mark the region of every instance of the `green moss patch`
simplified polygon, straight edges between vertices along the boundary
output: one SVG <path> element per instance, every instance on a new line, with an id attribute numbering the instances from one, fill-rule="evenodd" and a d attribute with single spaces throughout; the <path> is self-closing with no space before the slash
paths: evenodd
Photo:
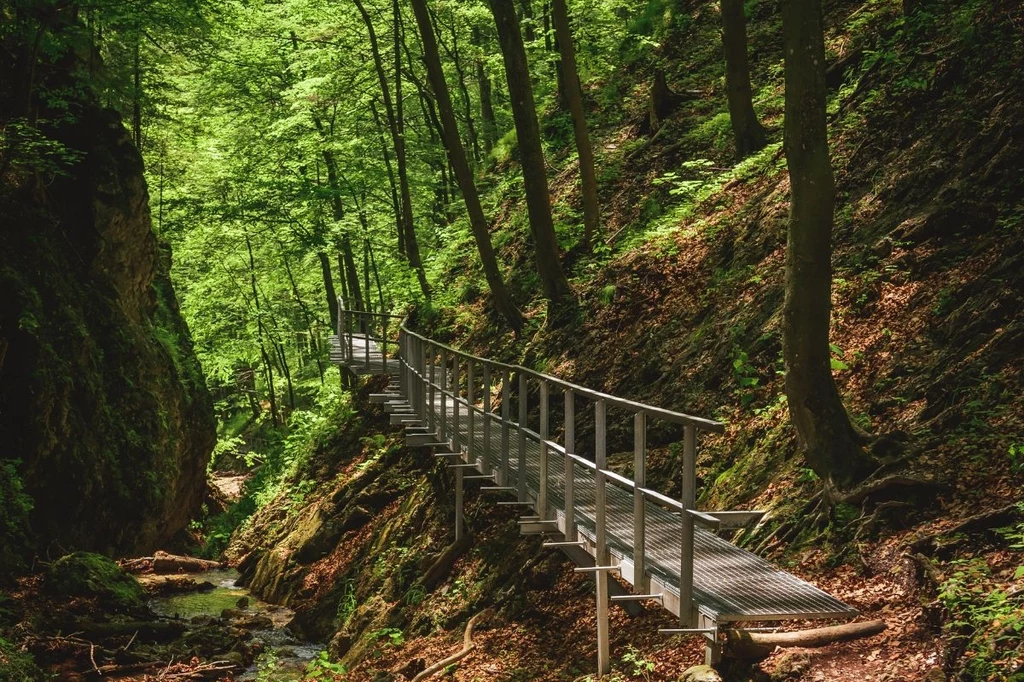
<path id="1" fill-rule="evenodd" d="M 117 564 L 108 558 L 101 555 L 87 552 L 77 552 L 63 557 L 52 565 L 46 577 L 46 585 L 48 590 L 56 594 L 71 596 L 96 597 L 122 608 L 132 608 L 142 606 L 145 595 L 143 588 L 132 576 L 125 574 Z"/>

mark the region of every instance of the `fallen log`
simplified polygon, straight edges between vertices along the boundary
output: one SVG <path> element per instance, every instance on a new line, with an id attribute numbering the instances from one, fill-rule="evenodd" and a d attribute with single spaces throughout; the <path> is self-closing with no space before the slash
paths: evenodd
<path id="1" fill-rule="evenodd" d="M 883 631 L 887 626 L 883 620 L 874 620 L 812 629 L 793 632 L 773 633 L 757 633 L 741 630 L 726 630 L 726 638 L 725 655 L 733 658 L 754 659 L 765 658 L 777 647 L 796 647 L 813 648 L 822 647 L 835 642 L 847 641 L 873 635 Z"/>
<path id="2" fill-rule="evenodd" d="M 198 573 L 223 567 L 220 562 L 179 555 L 174 555 L 158 550 L 154 555 L 152 564 L 154 572 L 158 574 L 183 573 Z"/>
<path id="3" fill-rule="evenodd" d="M 426 679 L 439 672 L 468 655 L 475 647 L 472 637 L 474 629 L 479 621 L 489 615 L 493 609 L 485 609 L 472 617 L 467 624 L 464 634 L 464 641 L 463 648 L 455 654 L 433 664 L 425 669 L 414 677 L 410 682 L 421 682 Z"/>

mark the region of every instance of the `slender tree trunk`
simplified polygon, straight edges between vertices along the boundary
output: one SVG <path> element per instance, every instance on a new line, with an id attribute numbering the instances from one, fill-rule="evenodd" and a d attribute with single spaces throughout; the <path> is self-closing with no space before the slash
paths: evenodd
<path id="1" fill-rule="evenodd" d="M 489 155 L 492 151 L 497 138 L 497 130 L 492 97 L 492 85 L 486 70 L 483 57 L 484 51 L 483 41 L 479 29 L 473 28 L 473 42 L 478 51 L 475 60 L 475 67 L 479 93 L 482 134 L 482 142 L 484 153 Z"/>
<path id="2" fill-rule="evenodd" d="M 388 177 L 390 188 L 397 235 L 398 251 L 402 258 L 406 258 L 405 233 L 402 216 L 400 197 L 388 147 L 384 136 L 385 130 L 375 103 L 372 99 L 369 106 L 381 139 L 382 153 Z"/>
<path id="3" fill-rule="evenodd" d="M 272 421 L 275 424 L 282 424 L 276 400 L 272 361 L 266 349 L 265 339 L 265 328 L 263 322 L 255 268 L 254 254 L 249 234 L 246 229 L 245 238 L 249 259 L 250 282 L 252 291 L 257 323 L 259 345 L 268 385 L 268 390 Z"/>
<path id="4" fill-rule="evenodd" d="M 332 333 L 337 331 L 338 317 L 338 307 L 337 294 L 334 285 L 329 257 L 323 249 L 317 249 L 317 257 L 320 264 L 330 318 Z"/>
<path id="5" fill-rule="evenodd" d="M 471 228 L 481 259 L 485 275 L 497 309 L 517 334 L 522 329 L 523 317 L 513 302 L 503 282 L 490 239 L 488 224 L 479 200 L 472 173 L 458 130 L 450 95 L 443 71 L 425 0 L 412 0 L 413 9 L 420 30 L 428 76 L 435 95 L 442 123 L 445 144 L 468 212 Z"/>
<path id="6" fill-rule="evenodd" d="M 785 297 L 783 315 L 783 341 L 788 405 L 804 458 L 823 481 L 845 485 L 855 482 L 868 460 L 840 399 L 831 371 L 829 339 L 831 272 L 831 239 L 835 199 L 835 187 L 827 140 L 825 66 L 821 0 L 783 0 L 782 9 L 785 67 L 785 150 L 791 185 L 791 201 L 786 258 Z"/>
<path id="7" fill-rule="evenodd" d="M 283 375 L 285 378 L 288 392 L 289 402 L 289 407 L 293 412 L 295 409 L 295 399 L 293 386 L 290 369 L 288 364 L 283 342 L 276 342 L 276 349 L 281 365 Z"/>
<path id="8" fill-rule="evenodd" d="M 451 13 L 451 25 L 452 41 L 451 58 L 456 71 L 457 81 L 461 95 L 468 136 L 473 153 L 473 161 L 478 164 L 481 157 L 479 140 L 472 111 L 472 103 L 466 83 L 468 80 L 462 67 L 462 62 L 459 50 L 457 27 L 453 11 Z"/>
<path id="9" fill-rule="evenodd" d="M 552 219 L 545 163 L 526 53 L 512 0 L 488 0 L 495 20 L 503 57 L 517 135 L 536 262 L 543 290 L 550 303 L 549 308 L 556 306 L 564 299 L 571 296 L 572 292 L 559 260 L 558 245 Z"/>
<path id="10" fill-rule="evenodd" d="M 723 43 L 726 67 L 726 83 L 729 111 L 735 139 L 737 157 L 739 161 L 762 148 L 766 145 L 766 132 L 759 122 L 753 107 L 749 63 L 747 53 L 746 19 L 743 0 L 721 0 L 721 11 L 723 23 Z"/>
<path id="11" fill-rule="evenodd" d="M 567 9 L 565 0 L 552 0 L 552 16 L 560 52 L 566 99 L 573 120 L 574 136 L 578 154 L 584 214 L 584 247 L 589 250 L 593 235 L 600 230 L 600 213 L 593 150 L 591 146 L 583 104 L 580 83 L 578 77 L 574 48 Z"/>
<path id="12" fill-rule="evenodd" d="M 410 188 L 408 178 L 406 149 L 401 112 L 397 111 L 392 101 L 387 77 L 385 73 L 376 35 L 371 18 L 360 0 L 353 0 L 366 26 L 369 36 L 374 64 L 385 105 L 385 113 L 392 138 L 397 165 L 406 251 L 409 263 L 415 272 L 422 292 L 425 298 L 430 299 L 431 292 L 422 263 L 415 231 Z M 401 108 L 400 77 L 396 85 L 400 90 L 396 92 L 397 104 Z M 397 25 L 395 30 L 399 30 L 401 26 Z"/>
<path id="13" fill-rule="evenodd" d="M 278 240 L 281 256 L 293 294 L 303 316 L 309 338 L 310 347 L 315 357 L 321 382 L 324 383 L 324 372 L 313 325 L 313 316 L 308 306 L 302 298 L 282 242 Z M 336 321 L 332 327 L 332 331 L 336 331 Z M 335 300 L 334 306 L 338 305 Z"/>
<path id="14" fill-rule="evenodd" d="M 532 0 L 520 0 L 520 9 L 522 21 L 522 27 L 525 40 L 532 43 L 536 39 L 535 30 L 535 21 L 532 4 Z"/>

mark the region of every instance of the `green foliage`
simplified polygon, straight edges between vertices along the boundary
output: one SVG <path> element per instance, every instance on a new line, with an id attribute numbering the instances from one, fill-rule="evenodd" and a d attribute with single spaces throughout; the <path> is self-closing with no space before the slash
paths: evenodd
<path id="1" fill-rule="evenodd" d="M 645 680 L 650 680 L 651 676 L 655 668 L 654 662 L 647 660 L 637 648 L 632 645 L 627 645 L 627 651 L 622 657 L 622 661 L 629 666 L 629 672 L 634 677 L 641 677 Z"/>
<path id="2" fill-rule="evenodd" d="M 749 407 L 756 397 L 753 391 L 760 383 L 756 368 L 749 363 L 749 355 L 744 351 L 737 349 L 732 365 L 733 369 L 733 376 L 737 386 L 734 392 L 740 399 L 744 407 Z"/>
<path id="3" fill-rule="evenodd" d="M 379 641 L 384 641 L 389 645 L 393 647 L 400 647 L 404 645 L 405 641 L 404 633 L 401 629 L 392 627 L 383 627 L 371 633 L 372 638 Z"/>
<path id="4" fill-rule="evenodd" d="M 345 675 L 348 671 L 342 664 L 331 662 L 328 655 L 327 651 L 321 651 L 316 657 L 311 660 L 307 666 L 305 673 L 305 679 L 310 680 L 330 680 L 335 679 L 335 676 Z"/>
<path id="5" fill-rule="evenodd" d="M 1020 473 L 1024 472 L 1024 443 L 1014 443 L 1009 446 L 1007 453 L 1010 460 L 1012 470 L 1016 473 Z"/>
<path id="6" fill-rule="evenodd" d="M 55 177 L 68 175 L 70 167 L 82 159 L 84 154 L 65 145 L 49 137 L 39 129 L 38 125 L 32 125 L 24 119 L 15 119 L 0 123 L 0 169 L 7 167 L 23 172 L 37 173 L 51 180 Z"/>
<path id="7" fill-rule="evenodd" d="M 76 552 L 60 558 L 52 565 L 47 573 L 45 584 L 48 591 L 55 594 L 66 596 L 96 597 L 124 609 L 140 607 L 145 599 L 145 592 L 134 577 L 124 573 L 118 565 L 108 558 L 101 555 L 87 552 Z"/>
<path id="8" fill-rule="evenodd" d="M 21 463 L 17 460 L 0 459 L 0 574 L 8 575 L 23 567 L 21 558 L 27 550 L 29 517 L 33 507 L 33 500 L 24 491 L 23 483 L 18 468 Z"/>
<path id="9" fill-rule="evenodd" d="M 992 585 L 990 569 L 982 560 L 958 560 L 953 563 L 954 570 L 948 579 L 941 585 L 939 599 L 951 614 L 945 628 L 951 643 L 948 662 L 957 672 L 960 679 L 1007 679 L 1017 664 L 1018 648 L 1024 634 L 1024 599 L 1020 590 L 1012 592 Z M 1024 539 L 1024 527 L 1019 526 L 1014 532 L 1019 541 Z M 1013 580 L 1020 582 L 1024 577 L 1024 572 L 1018 567 Z"/>
<path id="10" fill-rule="evenodd" d="M 32 656 L 5 639 L 0 638 L 0 682 L 44 682 L 49 678 L 36 665 Z"/>

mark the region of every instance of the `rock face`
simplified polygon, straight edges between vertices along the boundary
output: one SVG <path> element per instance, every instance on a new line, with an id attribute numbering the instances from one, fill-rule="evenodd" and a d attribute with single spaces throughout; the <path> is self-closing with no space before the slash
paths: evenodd
<path id="1" fill-rule="evenodd" d="M 10 147 L 0 166 L 0 476 L 0 570 L 35 551 L 78 549 L 117 554 L 150 552 L 186 525 L 200 506 L 205 485 L 205 467 L 216 436 L 211 402 L 169 279 L 170 252 L 154 237 L 141 158 L 116 113 L 86 101 L 73 103 L 71 120 L 41 128 L 42 135 L 64 147 L 55 173 L 25 145 L 20 156 Z M 0 125 L 11 131 L 17 124 L 0 105 Z"/>

